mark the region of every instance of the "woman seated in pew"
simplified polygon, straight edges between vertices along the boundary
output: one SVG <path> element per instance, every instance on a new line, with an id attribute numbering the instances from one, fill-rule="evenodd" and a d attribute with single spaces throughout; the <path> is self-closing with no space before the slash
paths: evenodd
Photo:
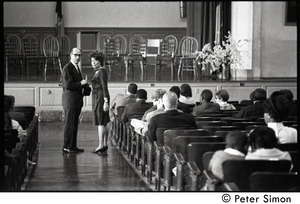
<path id="1" fill-rule="evenodd" d="M 251 104 L 247 105 L 247 106 L 242 108 L 235 116 L 237 118 L 262 118 L 264 114 L 263 104 L 266 99 L 266 92 L 264 89 L 260 88 L 257 89 L 255 89 L 250 95 L 250 99 L 254 102 Z"/>
<path id="2" fill-rule="evenodd" d="M 195 106 L 196 104 L 197 103 L 193 100 L 192 95 L 192 90 L 189 84 L 182 84 L 180 88 L 180 94 L 179 101 L 182 103 L 187 104 L 191 106 Z"/>
<path id="3" fill-rule="evenodd" d="M 271 94 L 271 96 L 265 102 L 263 105 L 264 109 L 264 119 L 268 127 L 272 128 L 275 132 L 275 134 L 278 140 L 278 143 L 297 143 L 297 129 L 290 127 L 284 126 L 282 122 L 288 118 L 290 114 L 291 106 L 291 101 L 287 99 L 285 95 L 281 92 L 280 91 L 276 91 Z"/>
<path id="4" fill-rule="evenodd" d="M 297 117 L 297 102 L 295 101 L 293 101 L 294 96 L 291 90 L 287 89 L 283 89 L 279 91 L 281 92 L 281 93 L 285 95 L 287 99 L 291 102 L 290 114 L 289 117 Z"/>
<path id="5" fill-rule="evenodd" d="M 19 138 L 21 139 L 24 134 L 26 137 L 26 131 L 24 131 L 22 127 L 17 121 L 12 119 L 9 112 L 10 111 L 12 106 L 12 102 L 10 97 L 6 95 L 4 95 L 4 130 L 9 129 L 14 129 L 18 130 L 19 134 Z"/>
<path id="6" fill-rule="evenodd" d="M 287 160 L 291 161 L 291 157 L 289 153 L 290 152 L 282 151 L 276 148 L 277 142 L 278 141 L 275 135 L 275 134 L 274 130 L 268 127 L 259 127 L 254 129 L 249 133 L 248 140 L 249 138 L 248 143 L 249 147 L 248 152 L 245 158 L 247 160 Z"/>
<path id="7" fill-rule="evenodd" d="M 14 110 L 15 102 L 15 97 L 11 95 L 8 95 L 8 96 L 11 100 L 11 107 L 9 111 L 9 113 L 12 119 L 16 121 L 20 121 L 25 122 L 25 121 L 27 122 L 26 116 L 23 112 L 19 112 Z M 21 125 L 23 129 L 26 129 L 26 125 L 24 124 L 23 123 L 23 127 L 22 124 L 19 125 Z"/>
<path id="8" fill-rule="evenodd" d="M 236 110 L 236 109 L 233 105 L 228 103 L 229 98 L 229 94 L 227 90 L 222 89 L 218 91 L 217 91 L 215 95 L 216 95 L 216 100 L 215 98 L 216 104 L 217 102 L 220 106 L 220 109 L 223 110 Z"/>
<path id="9" fill-rule="evenodd" d="M 20 124 L 16 121 L 11 119 L 11 117 L 9 113 L 9 109 L 10 110 L 12 106 L 12 102 L 10 97 L 6 95 L 4 95 L 4 130 L 14 129 L 18 130 L 18 136 L 20 139 L 24 137 L 26 137 L 26 130 L 23 130 L 23 129 Z M 28 159 L 27 158 L 27 163 L 30 165 L 36 165 L 36 163 L 31 161 Z M 11 156 L 7 154 L 6 156 L 10 157 L 8 156 Z"/>
<path id="10" fill-rule="evenodd" d="M 211 100 L 213 96 L 212 92 L 210 90 L 206 89 L 202 91 L 200 95 L 200 105 L 197 106 L 193 108 L 193 110 L 192 114 L 197 117 L 199 117 L 204 113 L 211 113 L 220 112 L 220 105 L 217 103 L 212 103 Z"/>

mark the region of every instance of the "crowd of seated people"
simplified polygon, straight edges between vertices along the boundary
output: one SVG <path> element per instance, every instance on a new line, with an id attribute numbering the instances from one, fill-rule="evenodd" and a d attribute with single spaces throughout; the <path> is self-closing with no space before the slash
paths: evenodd
<path id="1" fill-rule="evenodd" d="M 226 148 L 215 152 L 209 164 L 209 168 L 216 177 L 222 181 L 222 163 L 226 160 L 249 160 L 253 159 L 278 160 L 291 160 L 289 153 L 276 148 L 276 145 L 282 143 L 297 143 L 297 129 L 285 126 L 281 123 L 291 117 L 292 98 L 289 91 L 284 90 L 276 91 L 267 98 L 265 89 L 258 88 L 254 90 L 250 95 L 250 103 L 243 108 L 239 109 L 236 115 L 232 115 L 232 119 L 251 119 L 251 121 L 255 121 L 259 119 L 264 119 L 265 126 L 259 126 L 249 130 L 242 129 L 235 131 L 229 131 L 224 140 L 226 143 Z M 223 110 L 237 110 L 234 106 L 228 103 L 229 97 L 228 91 L 224 90 L 217 91 L 215 94 L 216 100 L 212 103 L 213 94 L 210 90 L 206 89 L 201 92 L 199 102 L 195 107 L 196 103 L 192 98 L 192 92 L 191 87 L 187 84 L 183 84 L 180 88 L 176 86 L 171 87 L 169 91 L 158 89 L 154 91 L 152 98 L 152 104 L 146 102 L 147 98 L 147 92 L 143 89 L 138 90 L 136 96 L 136 102 L 126 105 L 125 110 L 122 116 L 124 123 L 131 121 L 131 126 L 133 126 L 136 133 L 143 135 L 151 142 L 156 141 L 156 131 L 158 128 L 175 129 L 179 127 L 184 127 L 187 129 L 197 129 L 195 118 L 200 117 L 202 113 L 222 113 Z M 131 118 L 134 115 L 139 115 L 144 117 L 136 119 Z M 210 190 L 205 187 L 201 190 Z M 194 106 L 191 110 L 190 105 Z M 142 123 L 136 122 L 141 121 Z"/>
<path id="2" fill-rule="evenodd" d="M 136 132 L 141 134 L 142 135 L 146 135 L 144 134 L 148 131 L 148 127 L 150 119 L 154 116 L 165 112 L 163 104 L 162 98 L 166 91 L 162 89 L 159 89 L 155 90 L 152 96 L 153 103 L 153 107 L 152 107 L 145 112 L 141 120 L 137 119 L 133 119 L 131 120 L 131 124 Z"/>

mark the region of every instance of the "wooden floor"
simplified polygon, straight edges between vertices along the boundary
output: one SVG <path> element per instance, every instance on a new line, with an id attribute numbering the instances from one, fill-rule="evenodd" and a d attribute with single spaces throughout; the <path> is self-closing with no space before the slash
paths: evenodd
<path id="1" fill-rule="evenodd" d="M 63 122 L 55 122 L 53 123 L 39 123 L 39 144 L 37 156 L 37 164 L 32 171 L 32 173 L 25 185 L 25 191 L 34 192 L 45 192 L 92 191 L 102 192 L 105 191 L 152 191 L 145 182 L 139 177 L 119 151 L 109 143 L 108 156 L 100 156 L 90 152 L 98 145 L 97 128 L 90 122 L 84 122 L 79 124 L 78 139 L 78 147 L 86 149 L 84 153 L 62 153 L 63 137 Z"/>

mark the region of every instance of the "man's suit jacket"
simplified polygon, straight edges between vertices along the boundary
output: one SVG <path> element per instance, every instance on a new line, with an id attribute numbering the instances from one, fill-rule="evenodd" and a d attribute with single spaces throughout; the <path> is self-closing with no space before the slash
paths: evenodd
<path id="1" fill-rule="evenodd" d="M 130 103 L 126 105 L 123 113 L 121 118 L 122 122 L 126 123 L 126 122 L 130 121 L 131 118 L 132 120 L 132 116 L 136 115 L 140 115 L 142 116 L 145 112 L 147 110 L 152 107 L 153 104 L 152 103 L 148 103 L 144 100 L 139 100 L 134 103 Z"/>
<path id="2" fill-rule="evenodd" d="M 201 105 L 196 106 L 193 108 L 193 112 L 192 114 L 197 117 L 201 116 L 200 115 L 204 113 L 217 112 L 221 112 L 219 104 L 215 103 L 204 103 Z"/>
<path id="3" fill-rule="evenodd" d="M 194 116 L 190 114 L 181 112 L 175 109 L 176 110 L 168 110 L 164 113 L 156 115 L 150 119 L 150 121 L 147 134 L 150 140 L 152 141 L 156 141 L 156 132 L 157 128 L 171 128 L 169 129 L 176 128 L 185 128 L 189 129 L 194 128 L 196 129 L 197 127 Z"/>
<path id="4" fill-rule="evenodd" d="M 136 102 L 136 96 L 132 94 L 128 95 L 121 94 L 117 94 L 115 98 L 111 101 L 111 108 L 113 109 L 115 114 L 118 115 L 117 111 L 117 107 L 122 106 L 126 106 L 127 104 Z"/>
<path id="5" fill-rule="evenodd" d="M 256 102 L 258 103 L 251 104 L 247 106 L 242 108 L 235 116 L 237 118 L 260 118 L 264 117 L 264 113 L 263 102 Z"/>
<path id="6" fill-rule="evenodd" d="M 75 66 L 70 62 L 64 66 L 62 73 L 63 86 L 62 101 L 62 106 L 65 108 L 79 108 L 83 106 L 83 98 L 81 82 L 82 78 L 81 74 L 79 74 Z"/>

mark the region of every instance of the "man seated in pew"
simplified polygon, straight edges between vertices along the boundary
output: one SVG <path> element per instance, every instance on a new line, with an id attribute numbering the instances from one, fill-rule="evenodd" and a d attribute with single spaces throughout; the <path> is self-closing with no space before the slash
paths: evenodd
<path id="1" fill-rule="evenodd" d="M 245 158 L 247 160 L 287 160 L 291 161 L 291 157 L 288 151 L 282 151 L 277 148 L 276 147 L 278 141 L 275 135 L 275 134 L 274 130 L 268 127 L 258 127 L 249 133 L 249 139 L 248 143 L 249 147 L 248 152 Z"/>
<path id="2" fill-rule="evenodd" d="M 220 105 L 220 109 L 223 110 L 236 110 L 236 109 L 232 104 L 228 103 L 229 98 L 229 94 L 227 90 L 223 89 L 222 89 L 218 91 L 217 91 L 215 95 L 216 95 L 215 98 L 215 102 L 219 104 Z"/>
<path id="3" fill-rule="evenodd" d="M 153 96 L 152 95 L 153 103 L 153 107 L 155 107 L 155 111 L 151 108 L 147 111 L 145 113 L 142 119 L 142 120 L 137 119 L 133 119 L 131 120 L 131 124 L 134 128 L 135 132 L 140 133 L 138 134 L 144 135 L 148 131 L 148 127 L 150 119 L 154 116 L 165 112 L 162 99 L 164 94 L 166 93 L 166 91 L 162 89 L 157 89 L 156 91 L 155 89 Z M 151 110 L 153 111 L 148 111 Z"/>
<path id="4" fill-rule="evenodd" d="M 126 94 L 117 94 L 115 98 L 111 101 L 110 106 L 110 113 L 114 113 L 115 117 L 116 116 L 118 115 L 117 110 L 118 107 L 121 106 L 126 106 L 127 104 L 136 102 L 136 94 L 138 86 L 134 83 L 132 83 L 128 85 L 127 92 Z M 111 115 L 111 121 L 113 121 L 114 117 L 113 119 Z"/>
<path id="5" fill-rule="evenodd" d="M 152 112 L 156 110 L 158 110 L 158 112 L 160 112 L 164 111 L 162 105 L 159 109 L 157 106 L 157 103 L 160 98 L 162 101 L 162 97 L 163 95 L 166 91 L 162 89 L 156 89 L 153 94 L 152 97 L 151 96 L 153 102 L 153 106 L 145 112 L 142 118 L 143 121 L 149 121 L 149 120 L 153 115 L 151 114 L 150 114 L 147 119 L 147 117 L 148 113 Z M 155 115 L 156 113 L 153 114 Z"/>
<path id="6" fill-rule="evenodd" d="M 290 100 L 287 99 L 285 95 L 281 92 L 280 91 L 276 91 L 271 94 L 271 96 L 265 102 L 263 105 L 264 111 L 264 119 L 268 127 L 273 129 L 278 140 L 278 143 L 297 143 L 297 129 L 290 127 L 284 126 L 282 122 L 288 118 L 290 114 L 292 104 Z"/>
<path id="7" fill-rule="evenodd" d="M 177 109 L 183 111 L 185 113 L 191 113 L 191 110 L 188 104 L 183 103 L 178 100 L 177 107 Z M 172 86 L 169 91 L 171 91 L 175 93 L 176 93 L 176 94 L 179 100 L 180 95 L 180 91 L 181 91 L 179 87 L 180 86 Z"/>
<path id="8" fill-rule="evenodd" d="M 197 129 L 197 127 L 194 116 L 190 114 L 181 112 L 177 108 L 178 98 L 176 94 L 176 93 L 169 91 L 163 95 L 163 99 L 162 99 L 165 110 L 165 113 L 159 114 L 151 118 L 149 123 L 148 130 L 146 134 L 151 142 L 156 141 L 156 132 L 157 128 L 169 128 L 169 129 L 181 127 L 179 128 L 196 129 Z"/>
<path id="9" fill-rule="evenodd" d="M 23 112 L 19 112 L 14 110 L 15 101 L 15 97 L 12 95 L 8 95 L 8 96 L 11 100 L 11 107 L 9 111 L 9 113 L 11 117 L 11 119 L 15 120 L 16 121 L 20 121 L 27 122 L 26 116 Z M 26 126 L 24 126 L 25 124 L 22 126 L 22 124 L 20 124 L 24 130 L 25 128 L 26 130 Z"/>
<path id="10" fill-rule="evenodd" d="M 138 89 L 136 95 L 136 102 L 127 104 L 121 117 L 121 121 L 124 123 L 126 123 L 130 121 L 133 117 L 138 115 L 142 117 L 142 116 L 145 112 L 147 110 L 152 107 L 152 104 L 146 102 L 147 98 L 147 94 L 146 90 L 142 89 Z"/>
<path id="11" fill-rule="evenodd" d="M 261 118 L 265 115 L 264 114 L 263 104 L 266 99 L 266 92 L 264 89 L 260 88 L 257 88 L 259 89 L 255 89 L 250 95 L 250 99 L 254 102 L 253 103 L 242 108 L 235 116 L 237 118 Z"/>
<path id="12" fill-rule="evenodd" d="M 218 112 L 222 111 L 220 109 L 220 105 L 217 103 L 212 103 L 211 100 L 213 96 L 213 94 L 210 90 L 206 89 L 202 91 L 200 95 L 200 105 L 197 106 L 193 108 L 193 110 L 192 114 L 197 117 L 204 113 Z"/>
<path id="13" fill-rule="evenodd" d="M 221 181 L 222 181 L 224 177 L 222 167 L 222 163 L 227 160 L 241 160 L 245 159 L 245 156 L 247 152 L 247 147 L 246 149 L 247 143 L 247 134 L 243 132 L 239 131 L 232 131 L 227 134 L 226 139 L 226 148 L 223 150 L 219 150 L 215 152 L 211 159 L 209 163 L 208 169 Z"/>

